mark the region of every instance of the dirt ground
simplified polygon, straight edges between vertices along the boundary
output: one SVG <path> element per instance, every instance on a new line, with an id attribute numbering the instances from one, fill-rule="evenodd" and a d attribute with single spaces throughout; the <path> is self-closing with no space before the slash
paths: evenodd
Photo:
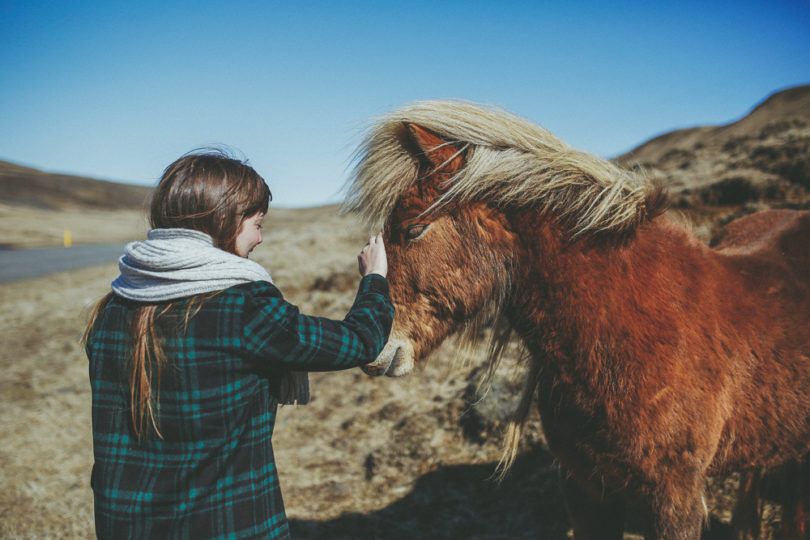
<path id="1" fill-rule="evenodd" d="M 513 353 L 502 367 L 485 399 L 476 398 L 475 391 L 484 350 L 458 353 L 451 339 L 410 377 L 374 379 L 357 370 L 311 376 L 313 400 L 309 406 L 281 408 L 274 441 L 282 489 L 295 538 L 567 538 L 570 534 L 556 483 L 557 469 L 553 458 L 546 450 L 538 417 L 531 418 L 516 466 L 501 485 L 491 479 L 499 456 L 502 423 L 516 396 L 522 370 Z M 90 401 L 87 362 L 79 340 L 91 305 L 106 292 L 117 271 L 115 263 L 0 286 L 0 344 L 0 502 L 0 538 L 93 538 L 92 494 L 89 484 L 92 456 Z M 254 252 L 254 259 L 267 266 L 284 295 L 307 313 L 339 318 L 349 309 L 358 279 L 355 256 L 365 241 L 365 233 L 352 217 L 338 217 L 333 207 L 302 210 L 271 210 L 265 229 L 265 243 Z M 714 479 L 709 489 L 713 539 L 725 537 L 736 479 Z M 778 506 L 769 504 L 766 515 L 774 523 L 778 518 Z"/>

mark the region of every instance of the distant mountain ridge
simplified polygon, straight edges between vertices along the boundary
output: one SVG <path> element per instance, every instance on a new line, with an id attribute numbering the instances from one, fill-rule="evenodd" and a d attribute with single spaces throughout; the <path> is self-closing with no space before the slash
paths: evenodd
<path id="1" fill-rule="evenodd" d="M 710 210 L 711 216 L 732 208 L 746 205 L 810 207 L 810 84 L 777 91 L 757 105 L 746 115 L 737 121 L 722 126 L 704 126 L 672 131 L 653 138 L 614 160 L 620 165 L 630 168 L 639 167 L 666 186 L 676 207 L 688 210 Z M 0 160 L 0 202 L 44 209 L 142 209 L 152 188 L 61 174 L 52 174 Z"/>
<path id="2" fill-rule="evenodd" d="M 640 167 L 667 187 L 676 206 L 687 209 L 705 206 L 721 208 L 743 205 L 775 206 L 810 207 L 810 85 L 803 85 L 776 92 L 757 105 L 745 116 L 734 122 L 719 126 L 704 126 L 673 131 L 653 138 L 614 160 L 624 167 Z"/>
<path id="3" fill-rule="evenodd" d="M 152 188 L 107 181 L 71 175 L 50 173 L 0 160 L 0 203 L 52 210 L 77 209 L 112 210 L 129 209 L 142 210 Z"/>

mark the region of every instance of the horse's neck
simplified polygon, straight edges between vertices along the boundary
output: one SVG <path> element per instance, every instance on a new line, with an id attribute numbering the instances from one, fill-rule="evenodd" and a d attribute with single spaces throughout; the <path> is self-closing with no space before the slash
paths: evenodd
<path id="1" fill-rule="evenodd" d="M 655 331 L 662 335 L 678 331 L 669 319 L 689 313 L 689 303 L 696 303 L 706 273 L 715 274 L 722 271 L 715 254 L 689 232 L 676 226 L 666 218 L 660 217 L 643 226 L 631 237 L 621 241 L 587 239 L 566 243 L 559 228 L 552 223 L 524 219 L 525 230 L 520 232 L 524 242 L 519 272 L 514 281 L 516 294 L 509 314 L 515 328 L 536 356 L 547 357 L 550 362 L 596 363 L 613 361 L 618 357 L 633 356 L 627 348 L 637 345 L 645 337 L 629 334 Z"/>

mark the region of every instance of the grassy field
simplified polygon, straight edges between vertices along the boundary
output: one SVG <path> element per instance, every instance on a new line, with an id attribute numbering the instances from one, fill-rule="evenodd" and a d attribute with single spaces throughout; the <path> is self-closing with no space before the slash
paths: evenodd
<path id="1" fill-rule="evenodd" d="M 514 472 L 501 485 L 490 479 L 499 456 L 502 421 L 515 398 L 522 371 L 514 352 L 500 371 L 487 397 L 480 401 L 475 393 L 484 351 L 457 352 L 451 339 L 410 377 L 373 379 L 358 370 L 312 375 L 312 403 L 304 407 L 282 407 L 273 441 L 285 500 L 294 535 L 299 538 L 565 538 L 569 532 L 556 481 L 556 465 L 545 447 L 538 419 L 532 416 Z M 0 343 L 0 484 L 0 538 L 93 538 L 92 494 L 89 485 L 92 458 L 90 395 L 86 359 L 79 341 L 91 306 L 108 291 L 110 281 L 118 274 L 114 263 L 0 286 Z M 287 298 L 309 314 L 340 318 L 349 310 L 358 280 L 356 254 L 365 242 L 366 233 L 352 217 L 340 217 L 333 206 L 302 210 L 271 210 L 265 228 L 265 242 L 252 257 L 267 267 Z M 43 215 L 42 223 L 25 225 L 44 239 L 59 236 L 45 225 L 71 221 L 75 231 L 87 231 L 88 239 L 104 224 L 105 241 L 122 241 L 141 236 L 144 229 L 137 216 L 110 214 L 79 215 Z M 714 480 L 709 499 L 716 538 L 720 538 L 733 501 L 734 477 Z M 0 221 L 12 231 L 14 220 L 6 214 Z M 32 233 L 8 233 L 24 242 Z M 769 506 L 769 520 L 779 517 Z"/>
<path id="2" fill-rule="evenodd" d="M 445 467 L 487 464 L 474 474 L 483 489 L 500 450 L 497 442 L 472 443 L 465 439 L 460 421 L 465 404 L 462 397 L 475 361 L 462 365 L 436 361 L 418 376 L 399 380 L 370 378 L 358 370 L 312 376 L 313 402 L 307 407 L 281 408 L 274 442 L 288 514 L 299 536 L 320 537 L 325 528 L 336 528 L 353 537 L 354 523 L 343 524 L 340 517 L 352 512 L 371 516 L 411 494 L 420 477 Z M 0 339 L 4 345 L 0 365 L 0 452 L 0 536 L 4 538 L 92 538 L 92 495 L 89 485 L 92 456 L 89 381 L 80 339 L 91 306 L 106 293 L 118 270 L 114 263 L 0 286 L 0 299 L 4 307 L 0 320 Z M 267 267 L 286 296 L 306 313 L 341 318 L 350 307 L 358 280 L 356 254 L 365 242 L 366 234 L 352 217 L 339 217 L 334 207 L 300 210 L 273 210 L 267 220 L 265 242 L 252 257 Z M 75 231 L 91 231 L 101 223 L 109 223 L 104 241 L 121 241 L 140 236 L 139 227 L 116 222 L 117 215 L 91 215 L 83 223 L 77 215 L 48 216 L 50 224 L 72 221 Z M 26 216 L 26 229 L 39 232 L 36 242 L 25 234 L 17 236 L 20 244 L 39 245 L 56 236 L 45 222 L 30 224 Z M 417 512 L 393 526 L 380 517 L 375 525 L 402 534 L 414 520 L 423 521 Z M 0 220 L 12 229 L 14 219 L 6 214 Z M 452 345 L 438 355 L 453 356 Z M 126 223 L 138 223 L 129 215 Z"/>
<path id="3" fill-rule="evenodd" d="M 30 248 L 63 245 L 65 230 L 69 230 L 72 244 L 115 243 L 142 239 L 148 229 L 147 221 L 142 211 L 134 210 L 122 210 L 113 212 L 100 210 L 74 209 L 55 211 L 0 203 L 0 247 L 9 248 Z"/>

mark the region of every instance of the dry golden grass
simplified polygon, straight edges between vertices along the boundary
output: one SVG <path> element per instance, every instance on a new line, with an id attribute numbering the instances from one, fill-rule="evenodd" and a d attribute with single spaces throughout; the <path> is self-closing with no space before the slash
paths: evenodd
<path id="1" fill-rule="evenodd" d="M 3 350 L 0 360 L 0 467 L 4 489 L 0 493 L 0 538 L 46 538 L 91 537 L 93 533 L 92 496 L 89 489 L 89 474 L 92 463 L 90 395 L 86 361 L 79 341 L 87 307 L 106 291 L 116 272 L 114 264 L 0 286 L 0 300 L 4 307 L 0 320 Z"/>
<path id="2" fill-rule="evenodd" d="M 4 348 L 0 361 L 0 478 L 0 538 L 80 538 L 93 536 L 92 494 L 89 484 L 92 456 L 90 394 L 86 359 L 79 340 L 92 304 L 108 291 L 110 281 L 118 274 L 114 263 L 0 286 L 0 339 Z M 458 419 L 469 366 L 453 369 L 448 362 L 433 362 L 425 374 L 401 380 L 375 380 L 358 371 L 312 375 L 312 405 L 281 408 L 274 443 L 289 517 L 300 519 L 299 528 L 349 512 L 375 512 L 408 493 L 421 474 L 446 464 L 494 462 L 498 454 L 498 444 L 472 444 L 463 439 Z M 335 206 L 303 210 L 272 210 L 265 225 L 265 243 L 254 252 L 253 258 L 267 267 L 286 296 L 306 313 L 339 318 L 349 309 L 358 280 L 356 256 L 367 236 L 354 218 L 338 216 Z M 50 224 L 73 220 L 75 230 L 91 231 L 100 223 L 108 222 L 106 241 L 123 241 L 143 235 L 115 222 L 116 215 L 90 215 L 83 224 L 78 215 L 49 215 Z M 29 224 L 29 217 L 43 215 L 31 210 L 17 214 L 26 223 L 25 230 L 40 231 L 43 245 L 49 234 L 45 223 Z M 27 234 L 19 234 L 20 243 L 35 244 Z M 13 231 L 13 219 L 1 223 Z M 441 410 L 454 399 L 453 410 Z M 403 448 L 391 446 L 400 437 Z"/>
<path id="3" fill-rule="evenodd" d="M 489 478 L 500 455 L 501 419 L 516 395 L 521 372 L 513 354 L 506 359 L 487 399 L 471 405 L 483 350 L 474 350 L 460 361 L 451 339 L 411 376 L 403 379 L 372 379 L 358 370 L 312 375 L 312 404 L 302 407 L 280 409 L 274 440 L 283 493 L 294 536 L 301 538 L 425 538 L 565 538 L 569 532 L 556 481 L 556 465 L 545 447 L 537 417 L 531 417 L 519 456 L 511 475 L 499 486 Z M 106 292 L 117 272 L 114 263 L 0 286 L 0 343 L 0 484 L 0 538 L 93 538 L 92 493 L 88 484 L 92 465 L 91 408 L 87 363 L 79 340 L 91 305 Z M 267 267 L 286 297 L 310 314 L 341 318 L 351 305 L 357 281 L 356 254 L 365 242 L 367 232 L 351 217 L 339 217 L 334 207 L 300 210 L 270 210 L 263 243 L 252 256 Z M 713 518 L 728 522 L 733 481 L 712 490 Z M 121 225 L 122 235 L 109 241 L 124 241 L 137 233 Z M 115 222 L 114 216 L 100 216 L 101 221 Z"/>
<path id="4" fill-rule="evenodd" d="M 147 221 L 142 211 L 134 210 L 120 210 L 115 212 L 87 209 L 75 209 L 55 211 L 0 203 L 0 244 L 4 247 L 23 248 L 53 246 L 63 246 L 64 230 L 70 229 L 73 244 L 111 243 L 126 242 L 143 238 L 148 228 Z"/>

